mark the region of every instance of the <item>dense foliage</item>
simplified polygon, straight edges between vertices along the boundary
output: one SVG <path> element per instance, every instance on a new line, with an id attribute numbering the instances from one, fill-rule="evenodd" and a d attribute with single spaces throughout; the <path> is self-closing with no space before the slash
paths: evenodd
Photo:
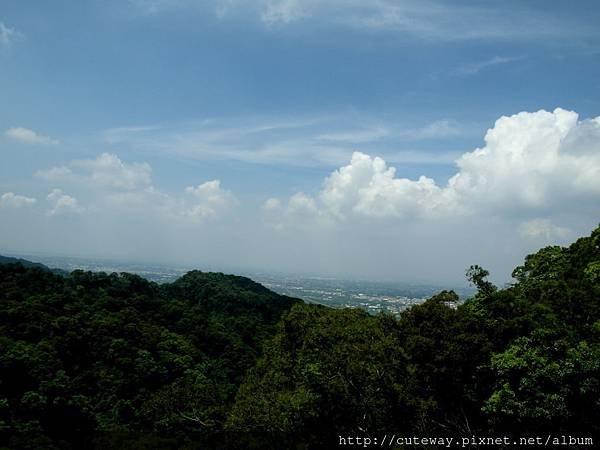
<path id="1" fill-rule="evenodd" d="M 541 432 L 600 434 L 600 228 L 568 247 L 547 247 L 530 256 L 512 273 L 516 283 L 500 290 L 487 280 L 488 272 L 477 265 L 466 273 L 479 292 L 457 307 L 457 294 L 447 290 L 397 316 L 371 315 L 357 309 L 332 309 L 280 296 L 245 278 L 192 271 L 174 283 L 160 286 L 130 274 L 95 274 L 77 271 L 65 277 L 15 264 L 0 267 L 0 443 L 12 448 L 82 448 L 92 444 L 99 448 L 269 447 L 331 448 L 338 434 L 363 435 L 405 431 L 426 437 L 448 433 L 456 436 L 516 434 L 529 435 Z"/>
<path id="2" fill-rule="evenodd" d="M 198 272 L 190 272 L 172 284 L 158 285 L 131 274 L 110 274 L 75 271 L 63 278 L 42 268 L 0 264 L 0 448 L 85 448 L 93 444 L 100 448 L 118 448 L 143 441 L 151 448 L 167 446 L 179 447 L 190 441 L 201 441 L 222 427 L 244 374 L 255 362 L 264 341 L 273 335 L 275 323 L 297 300 L 278 295 L 246 278 Z"/>
<path id="3" fill-rule="evenodd" d="M 541 431 L 599 436 L 600 432 L 600 227 L 589 237 L 582 238 L 567 248 L 549 247 L 529 256 L 513 273 L 516 283 L 500 291 L 486 279 L 488 272 L 474 265 L 466 273 L 479 293 L 456 308 L 457 294 L 445 291 L 405 312 L 397 319 L 385 315 L 371 316 L 356 310 L 333 310 L 312 305 L 296 305 L 280 324 L 278 332 L 241 387 L 227 423 L 229 429 L 294 433 L 294 439 L 314 447 L 332 445 L 339 434 L 362 436 L 404 431 L 419 436 L 434 436 L 446 433 L 455 436 L 490 435 L 534 435 Z"/>

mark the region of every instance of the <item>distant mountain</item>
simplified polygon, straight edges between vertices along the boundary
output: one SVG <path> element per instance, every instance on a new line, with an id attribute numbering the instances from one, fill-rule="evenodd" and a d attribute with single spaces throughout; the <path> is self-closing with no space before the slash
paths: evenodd
<path id="1" fill-rule="evenodd" d="M 246 277 L 192 270 L 171 283 L 155 283 L 132 273 L 76 270 L 62 277 L 42 265 L 15 258 L 1 258 L 0 272 L 0 449 L 193 449 L 209 448 L 217 450 L 301 448 L 311 450 L 358 444 L 353 436 L 384 436 L 385 430 L 397 430 L 397 435 L 448 436 L 461 436 L 534 436 L 552 429 L 553 445 L 561 445 L 557 436 L 586 436 L 577 448 L 592 447 L 592 437 L 600 434 L 600 227 L 567 247 L 548 246 L 529 256 L 513 272 L 515 283 L 501 290 L 488 281 L 488 271 L 474 264 L 466 274 L 478 291 L 462 303 L 454 291 L 443 291 L 397 314 L 370 314 L 358 308 L 330 308 L 275 293 Z M 369 296 L 366 286 L 358 283 L 358 295 Z M 408 441 L 392 437 L 389 448 Z"/>
<path id="2" fill-rule="evenodd" d="M 20 258 L 10 257 L 0 255 L 0 265 L 7 264 L 20 264 L 27 268 L 37 268 L 49 271 L 56 274 L 61 275 L 65 275 L 69 273 L 61 269 L 54 268 L 50 268 L 47 266 L 41 263 L 34 262 Z"/>

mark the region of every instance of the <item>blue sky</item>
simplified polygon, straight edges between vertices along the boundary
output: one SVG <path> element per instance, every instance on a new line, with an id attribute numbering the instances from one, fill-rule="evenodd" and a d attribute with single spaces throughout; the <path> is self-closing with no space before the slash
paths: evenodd
<path id="1" fill-rule="evenodd" d="M 0 205 L 0 249 L 7 251 L 40 251 L 188 261 L 202 265 L 225 264 L 383 278 L 460 279 L 466 263 L 487 263 L 502 280 L 525 253 L 542 244 L 566 241 L 599 222 L 594 174 L 598 145 L 594 118 L 600 115 L 600 7 L 596 1 L 460 2 L 379 0 L 367 3 L 355 0 L 166 0 L 30 2 L 3 0 L 0 11 L 0 195 L 9 194 Z M 570 184 L 557 179 L 561 155 L 554 154 L 552 170 L 538 171 L 535 166 L 544 151 L 507 171 L 527 178 L 538 199 L 508 213 L 500 202 L 484 214 L 491 220 L 480 223 L 462 210 L 475 204 L 473 192 L 461 191 L 457 207 L 436 220 L 408 207 L 398 198 L 417 198 L 400 180 L 372 193 L 378 177 L 416 182 L 423 175 L 443 190 L 452 176 L 475 168 L 455 163 L 464 155 L 489 146 L 490 164 L 503 165 L 512 145 L 531 133 L 536 137 L 528 148 L 515 146 L 527 155 L 546 142 L 546 125 L 557 132 L 556 145 L 563 141 L 562 123 L 570 122 L 570 136 L 587 151 L 573 170 Z M 352 157 L 355 150 L 369 156 L 371 175 L 333 187 L 334 174 L 361 161 Z M 501 131 L 500 151 L 483 139 L 500 117 L 546 110 L 552 117 L 517 118 Z M 501 179 L 487 166 L 472 176 L 495 186 L 495 192 L 509 192 L 520 179 Z M 417 231 L 441 234 L 447 244 L 437 268 L 427 263 L 437 247 Z M 549 185 L 562 185 L 580 205 L 579 209 L 562 208 Z M 124 198 L 139 205 L 141 213 L 129 219 L 114 205 L 124 205 Z M 483 243 L 494 226 L 506 233 L 506 240 L 490 246 Z M 552 112 L 557 108 L 578 113 L 574 124 Z M 389 256 L 389 247 L 411 248 L 405 256 Z M 353 183 L 366 183 L 358 198 L 351 195 Z M 465 252 L 464 243 L 469 236 L 479 251 Z M 444 268 L 458 252 L 457 269 Z M 376 156 L 385 161 L 385 170 L 377 169 Z M 300 204 L 305 215 L 291 218 Z M 407 236 L 423 244 L 413 248 Z M 335 206 L 327 193 L 338 194 Z M 384 171 L 393 166 L 396 170 L 392 177 Z"/>

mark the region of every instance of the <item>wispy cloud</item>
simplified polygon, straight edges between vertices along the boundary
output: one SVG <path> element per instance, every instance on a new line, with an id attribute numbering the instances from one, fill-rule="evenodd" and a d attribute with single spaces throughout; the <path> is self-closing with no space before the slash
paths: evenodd
<path id="1" fill-rule="evenodd" d="M 515 57 L 493 56 L 495 57 L 481 61 L 473 62 L 464 64 L 458 67 L 455 72 L 457 75 L 468 76 L 475 75 L 479 73 L 483 70 L 493 67 L 507 64 L 518 61 L 524 58 L 521 56 Z"/>
<path id="2" fill-rule="evenodd" d="M 356 149 L 374 150 L 387 155 L 394 161 L 448 164 L 448 153 L 429 152 L 416 148 L 420 142 L 455 138 L 468 135 L 471 131 L 469 126 L 447 119 L 438 120 L 418 126 L 393 123 L 373 118 L 342 114 L 329 116 L 290 118 L 265 118 L 213 119 L 190 123 L 163 125 L 159 127 L 122 127 L 106 130 L 103 134 L 105 141 L 111 145 L 195 159 L 226 159 L 261 164 L 279 164 L 308 167 L 330 167 L 345 162 Z"/>
<path id="3" fill-rule="evenodd" d="M 16 38 L 17 34 L 15 30 L 8 27 L 4 24 L 5 23 L 0 22 L 0 48 L 3 47 L 10 45 L 12 41 Z"/>
<path id="4" fill-rule="evenodd" d="M 464 126 L 455 121 L 445 119 L 437 120 L 428 124 L 415 128 L 398 131 L 398 136 L 405 139 L 416 140 L 441 139 L 459 136 L 466 134 L 466 130 Z"/>
<path id="5" fill-rule="evenodd" d="M 515 41 L 538 39 L 553 39 L 568 34 L 564 25 L 565 19 L 543 14 L 538 11 L 533 13 L 525 9 L 516 14 L 514 9 L 503 9 L 499 6 L 480 6 L 452 5 L 436 1 L 405 1 L 383 0 L 364 7 L 363 2 L 356 2 L 352 11 L 345 10 L 348 14 L 331 15 L 338 21 L 360 29 L 403 33 L 431 41 L 486 40 L 503 41 Z M 580 28 L 576 34 L 597 33 L 592 29 Z M 337 6 L 343 8 L 345 3 L 340 1 Z"/>
<path id="6" fill-rule="evenodd" d="M 517 13 L 513 7 L 503 9 L 500 4 L 481 6 L 449 4 L 433 0 L 382 0 L 367 2 L 360 0 L 150 0 L 130 0 L 141 10 L 150 14 L 156 14 L 173 9 L 193 8 L 199 11 L 211 11 L 219 18 L 241 15 L 260 21 L 268 27 L 275 28 L 304 21 L 320 22 L 370 32 L 385 32 L 402 33 L 423 39 L 435 41 L 484 39 L 489 40 L 519 40 L 573 38 L 577 36 L 599 34 L 593 27 L 578 26 L 574 28 L 566 23 L 568 19 L 549 15 L 539 11 L 532 12 L 524 5 Z"/>

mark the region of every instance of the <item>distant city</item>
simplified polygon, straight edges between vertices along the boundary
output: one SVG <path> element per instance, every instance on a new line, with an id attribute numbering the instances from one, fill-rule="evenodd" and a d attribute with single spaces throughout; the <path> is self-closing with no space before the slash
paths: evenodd
<path id="1" fill-rule="evenodd" d="M 371 313 L 386 312 L 397 314 L 413 305 L 422 303 L 428 298 L 444 289 L 453 289 L 462 300 L 474 294 L 474 289 L 462 286 L 441 286 L 395 282 L 364 281 L 260 272 L 251 272 L 239 270 L 234 274 L 248 277 L 278 293 L 298 298 L 310 303 L 314 303 L 336 308 L 361 308 Z M 10 253 L 6 255 L 19 257 L 32 261 L 42 263 L 51 268 L 59 268 L 70 272 L 79 269 L 88 271 L 112 273 L 128 272 L 137 274 L 151 281 L 162 283 L 172 282 L 194 268 L 192 267 L 178 267 L 165 265 L 92 258 L 21 254 Z M 211 268 L 203 271 L 216 271 Z"/>

